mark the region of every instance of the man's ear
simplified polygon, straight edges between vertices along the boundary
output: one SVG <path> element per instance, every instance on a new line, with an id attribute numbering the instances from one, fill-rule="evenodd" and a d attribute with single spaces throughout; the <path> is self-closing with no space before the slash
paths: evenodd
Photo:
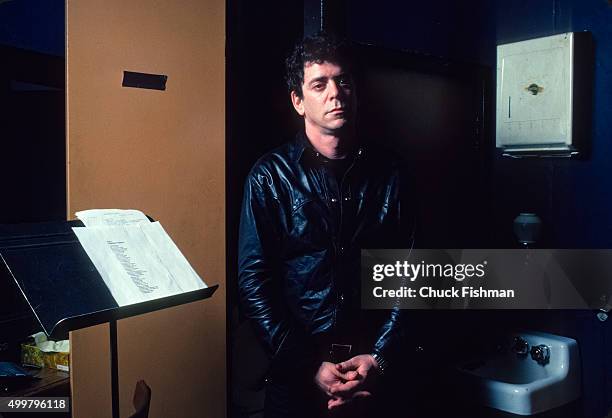
<path id="1" fill-rule="evenodd" d="M 304 110 L 303 99 L 298 96 L 295 91 L 291 91 L 291 101 L 293 106 L 296 111 L 300 116 L 304 116 Z"/>

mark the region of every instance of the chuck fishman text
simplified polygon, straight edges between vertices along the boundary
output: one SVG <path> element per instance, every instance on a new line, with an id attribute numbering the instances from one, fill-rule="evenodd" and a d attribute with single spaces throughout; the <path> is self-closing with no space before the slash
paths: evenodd
<path id="1" fill-rule="evenodd" d="M 515 291 L 512 289 L 486 289 L 482 287 L 477 288 L 469 286 L 457 287 L 453 287 L 445 289 L 436 289 L 432 287 L 422 287 L 416 289 L 403 286 L 397 289 L 384 289 L 381 287 L 373 287 L 373 296 L 376 298 L 467 298 L 515 298 Z"/>

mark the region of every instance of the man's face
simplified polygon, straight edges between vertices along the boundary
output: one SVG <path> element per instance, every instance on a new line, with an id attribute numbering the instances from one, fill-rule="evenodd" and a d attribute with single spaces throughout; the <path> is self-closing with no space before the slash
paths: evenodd
<path id="1" fill-rule="evenodd" d="M 307 128 L 313 129 L 322 134 L 333 134 L 348 124 L 352 122 L 355 109 L 355 95 L 353 81 L 350 74 L 344 72 L 339 65 L 325 61 L 320 64 L 308 62 L 304 68 L 304 82 L 302 86 L 302 98 L 292 91 L 291 95 L 292 103 L 296 111 L 304 118 Z"/>

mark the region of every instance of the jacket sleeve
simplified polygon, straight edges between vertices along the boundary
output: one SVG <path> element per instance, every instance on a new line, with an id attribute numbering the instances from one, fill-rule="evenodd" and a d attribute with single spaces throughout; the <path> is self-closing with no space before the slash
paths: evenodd
<path id="1" fill-rule="evenodd" d="M 311 360 L 306 334 L 295 321 L 282 297 L 282 283 L 277 272 L 280 241 L 279 234 L 279 219 L 282 213 L 279 200 L 270 184 L 271 180 L 264 174 L 257 174 L 252 172 L 246 180 L 240 223 L 238 258 L 238 289 L 242 313 L 253 322 L 257 333 L 271 355 L 273 366 L 277 364 L 281 367 L 289 362 L 294 366 L 302 365 Z"/>
<path id="2" fill-rule="evenodd" d="M 388 248 L 399 248 L 411 251 L 415 247 L 417 232 L 417 210 L 415 198 L 414 187 L 411 181 L 412 177 L 408 172 L 400 170 L 398 177 L 400 181 L 396 202 L 393 212 L 394 233 L 388 237 L 389 243 Z M 400 309 L 398 300 L 395 307 L 389 310 L 388 314 L 381 327 L 372 351 L 384 359 L 391 369 L 402 361 L 403 354 L 408 350 L 407 340 L 409 311 Z"/>

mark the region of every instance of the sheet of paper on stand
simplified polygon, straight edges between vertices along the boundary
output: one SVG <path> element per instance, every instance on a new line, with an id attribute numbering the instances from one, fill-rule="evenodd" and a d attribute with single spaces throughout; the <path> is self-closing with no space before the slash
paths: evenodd
<path id="1" fill-rule="evenodd" d="M 75 213 L 76 217 L 83 222 L 86 227 L 103 226 L 109 226 L 130 225 L 144 223 L 150 223 L 150 221 L 145 214 L 138 210 L 108 209 L 92 209 L 90 210 L 80 211 Z"/>
<path id="2" fill-rule="evenodd" d="M 74 232 L 119 306 L 123 306 L 155 299 L 207 287 L 168 235 L 159 222 L 152 222 L 132 222 L 125 225 L 82 227 L 73 228 Z"/>

